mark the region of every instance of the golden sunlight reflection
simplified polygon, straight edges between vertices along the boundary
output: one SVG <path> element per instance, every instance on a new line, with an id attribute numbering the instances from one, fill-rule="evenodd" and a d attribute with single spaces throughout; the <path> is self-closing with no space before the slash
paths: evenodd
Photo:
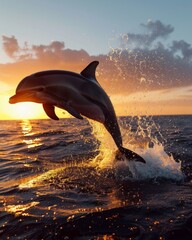
<path id="1" fill-rule="evenodd" d="M 32 128 L 32 126 L 29 120 L 23 120 L 23 122 L 22 120 L 20 124 L 21 126 L 23 135 L 27 136 L 32 135 L 33 135 Z"/>
<path id="2" fill-rule="evenodd" d="M 22 131 L 22 132 L 24 136 L 30 136 L 34 135 L 34 132 L 32 130 L 32 126 L 29 120 L 24 120 L 20 123 Z M 32 138 L 34 137 L 31 138 L 23 139 L 23 143 L 25 143 L 26 144 L 28 148 L 32 148 L 34 147 L 41 146 L 42 144 L 40 138 Z"/>
<path id="3" fill-rule="evenodd" d="M 20 184 L 19 183 L 19 188 L 20 190 L 27 189 L 28 189 L 39 186 L 44 185 L 45 182 L 43 181 L 48 181 L 54 179 L 58 177 L 59 173 L 64 171 L 65 169 L 65 167 L 60 167 L 62 168 L 53 169 L 46 172 L 31 179 L 27 181 Z"/>
<path id="4" fill-rule="evenodd" d="M 91 189 L 94 193 L 94 190 L 98 191 L 98 185 L 99 187 L 99 191 L 102 191 L 106 193 L 105 198 L 105 205 L 99 206 L 90 207 L 90 206 L 86 207 L 78 204 L 78 207 L 71 207 L 63 209 L 57 209 L 57 205 L 48 208 L 54 209 L 61 214 L 62 212 L 65 214 L 70 214 L 68 221 L 72 220 L 71 218 L 71 214 L 100 211 L 117 207 L 130 205 L 131 204 L 140 204 L 137 198 L 134 198 L 130 201 L 125 200 L 126 197 L 123 192 L 119 191 L 119 187 L 116 188 L 113 180 L 106 179 L 105 184 L 100 177 L 100 172 L 99 174 L 94 170 L 92 173 L 92 180 L 90 180 L 90 176 L 86 170 L 89 165 L 80 165 L 78 166 L 81 170 L 82 177 L 74 173 L 69 176 L 67 173 L 69 170 L 71 173 L 71 167 L 67 168 L 68 167 L 62 167 L 52 170 L 50 170 L 25 182 L 20 184 L 19 187 L 20 190 L 25 190 L 39 187 L 48 186 L 56 183 L 57 181 L 57 186 L 60 186 L 59 189 L 63 188 L 64 190 L 69 188 L 71 192 L 73 188 L 77 190 L 83 186 L 84 190 Z M 109 184 L 109 188 L 113 186 L 114 189 L 112 191 L 106 192 L 106 184 Z M 41 196 L 46 193 L 43 191 L 39 191 L 37 196 Z M 69 184 L 71 185 L 70 187 L 66 186 Z M 78 182 L 75 181 L 78 179 Z M 62 199 L 65 201 L 65 198 Z M 89 179 L 89 181 L 86 180 Z M 75 182 L 75 184 L 72 183 Z"/>
<path id="5" fill-rule="evenodd" d="M 26 213 L 25 211 L 39 204 L 39 202 L 34 202 L 36 201 L 28 203 L 27 204 L 19 205 L 7 205 L 6 207 L 6 211 L 10 213 L 15 215 L 16 216 L 21 216 L 19 215 L 25 216 L 29 216 L 29 213 Z"/>

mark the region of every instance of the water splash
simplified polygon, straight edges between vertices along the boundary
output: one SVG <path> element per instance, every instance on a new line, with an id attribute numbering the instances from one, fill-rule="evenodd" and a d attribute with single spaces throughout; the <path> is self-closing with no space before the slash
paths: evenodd
<path id="1" fill-rule="evenodd" d="M 100 144 L 98 148 L 99 148 L 99 154 L 92 160 L 91 164 L 96 167 L 103 169 L 108 168 L 108 169 L 113 167 L 114 161 L 115 153 L 117 149 L 113 140 L 111 136 L 102 124 L 91 120 L 89 120 L 90 123 L 92 127 L 92 133 L 95 137 L 95 138 L 99 140 Z"/>
<path id="2" fill-rule="evenodd" d="M 151 117 L 138 117 L 136 118 L 130 118 L 129 122 L 123 121 L 120 123 L 122 127 L 121 130 L 123 138 L 124 147 L 134 151 L 140 155 L 146 160 L 146 164 L 138 162 L 129 161 L 123 157 L 122 161 L 118 161 L 116 158 L 116 151 L 117 149 L 110 134 L 106 130 L 103 125 L 99 124 L 100 123 L 91 122 L 92 127 L 94 136 L 101 141 L 99 148 L 99 154 L 93 159 L 92 164 L 101 169 L 114 169 L 117 178 L 135 180 L 152 180 L 156 181 L 164 179 L 168 180 L 179 181 L 184 180 L 184 176 L 181 170 L 181 162 L 176 162 L 173 157 L 173 156 L 166 153 L 164 144 L 166 140 L 162 137 L 159 127 Z"/>
<path id="3" fill-rule="evenodd" d="M 146 160 L 146 164 L 137 163 L 135 162 L 123 161 L 122 163 L 118 162 L 115 165 L 119 172 L 123 168 L 125 174 L 125 169 L 127 168 L 132 174 L 132 178 L 136 180 L 152 180 L 156 181 L 164 179 L 178 181 L 184 180 L 184 177 L 181 170 L 181 166 L 180 162 L 176 162 L 173 157 L 174 156 L 170 156 L 165 152 L 164 147 L 162 144 L 156 144 L 151 148 L 142 149 L 140 155 Z M 124 178 L 126 179 L 126 175 L 124 174 Z"/>

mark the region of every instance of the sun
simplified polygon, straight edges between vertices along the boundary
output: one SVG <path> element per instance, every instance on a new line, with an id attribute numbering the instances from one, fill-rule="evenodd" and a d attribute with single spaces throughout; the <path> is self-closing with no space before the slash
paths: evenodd
<path id="1" fill-rule="evenodd" d="M 10 104 L 9 102 L 9 98 L 12 94 L 11 92 L 9 95 L 5 94 L 0 95 L 0 120 L 18 120 L 29 119 L 27 120 L 34 119 L 49 119 L 49 118 L 45 113 L 43 109 L 42 104 L 39 104 L 31 102 L 23 102 L 14 104 Z M 56 115 L 60 118 L 71 118 L 71 115 L 66 111 L 62 109 L 56 108 L 55 109 Z"/>
<path id="2" fill-rule="evenodd" d="M 16 119 L 34 119 L 41 118 L 42 113 L 42 109 L 40 105 L 35 103 L 28 102 L 26 103 L 18 103 L 11 106 L 11 112 L 9 114 L 11 118 Z"/>

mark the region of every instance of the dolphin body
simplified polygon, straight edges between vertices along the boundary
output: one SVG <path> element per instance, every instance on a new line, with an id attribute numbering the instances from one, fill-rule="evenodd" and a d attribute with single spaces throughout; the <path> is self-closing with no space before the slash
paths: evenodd
<path id="1" fill-rule="evenodd" d="M 73 72 L 61 70 L 51 70 L 38 72 L 26 77 L 19 83 L 16 89 L 16 94 L 9 99 L 9 103 L 13 104 L 20 102 L 32 102 L 41 103 L 48 117 L 55 120 L 59 120 L 55 113 L 55 106 L 65 110 L 78 119 L 83 119 L 83 116 L 102 123 L 111 135 L 119 150 L 129 160 L 133 160 L 145 163 L 145 160 L 140 156 L 134 152 L 123 147 L 121 134 L 113 106 L 108 96 L 96 79 L 95 74 L 96 68 L 99 63 L 98 61 L 93 61 L 79 74 Z"/>

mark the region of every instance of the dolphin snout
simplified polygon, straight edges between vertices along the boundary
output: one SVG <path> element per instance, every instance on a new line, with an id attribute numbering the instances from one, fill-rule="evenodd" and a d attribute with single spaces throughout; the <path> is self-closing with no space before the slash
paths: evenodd
<path id="1" fill-rule="evenodd" d="M 22 92 L 17 92 L 16 94 L 9 98 L 9 103 L 12 104 L 20 102 L 24 102 L 33 101 L 35 100 L 33 99 L 36 93 L 35 91 L 20 91 Z"/>
<path id="2" fill-rule="evenodd" d="M 13 95 L 13 96 L 9 98 L 9 103 L 12 104 L 17 103 L 16 99 L 16 95 Z"/>

